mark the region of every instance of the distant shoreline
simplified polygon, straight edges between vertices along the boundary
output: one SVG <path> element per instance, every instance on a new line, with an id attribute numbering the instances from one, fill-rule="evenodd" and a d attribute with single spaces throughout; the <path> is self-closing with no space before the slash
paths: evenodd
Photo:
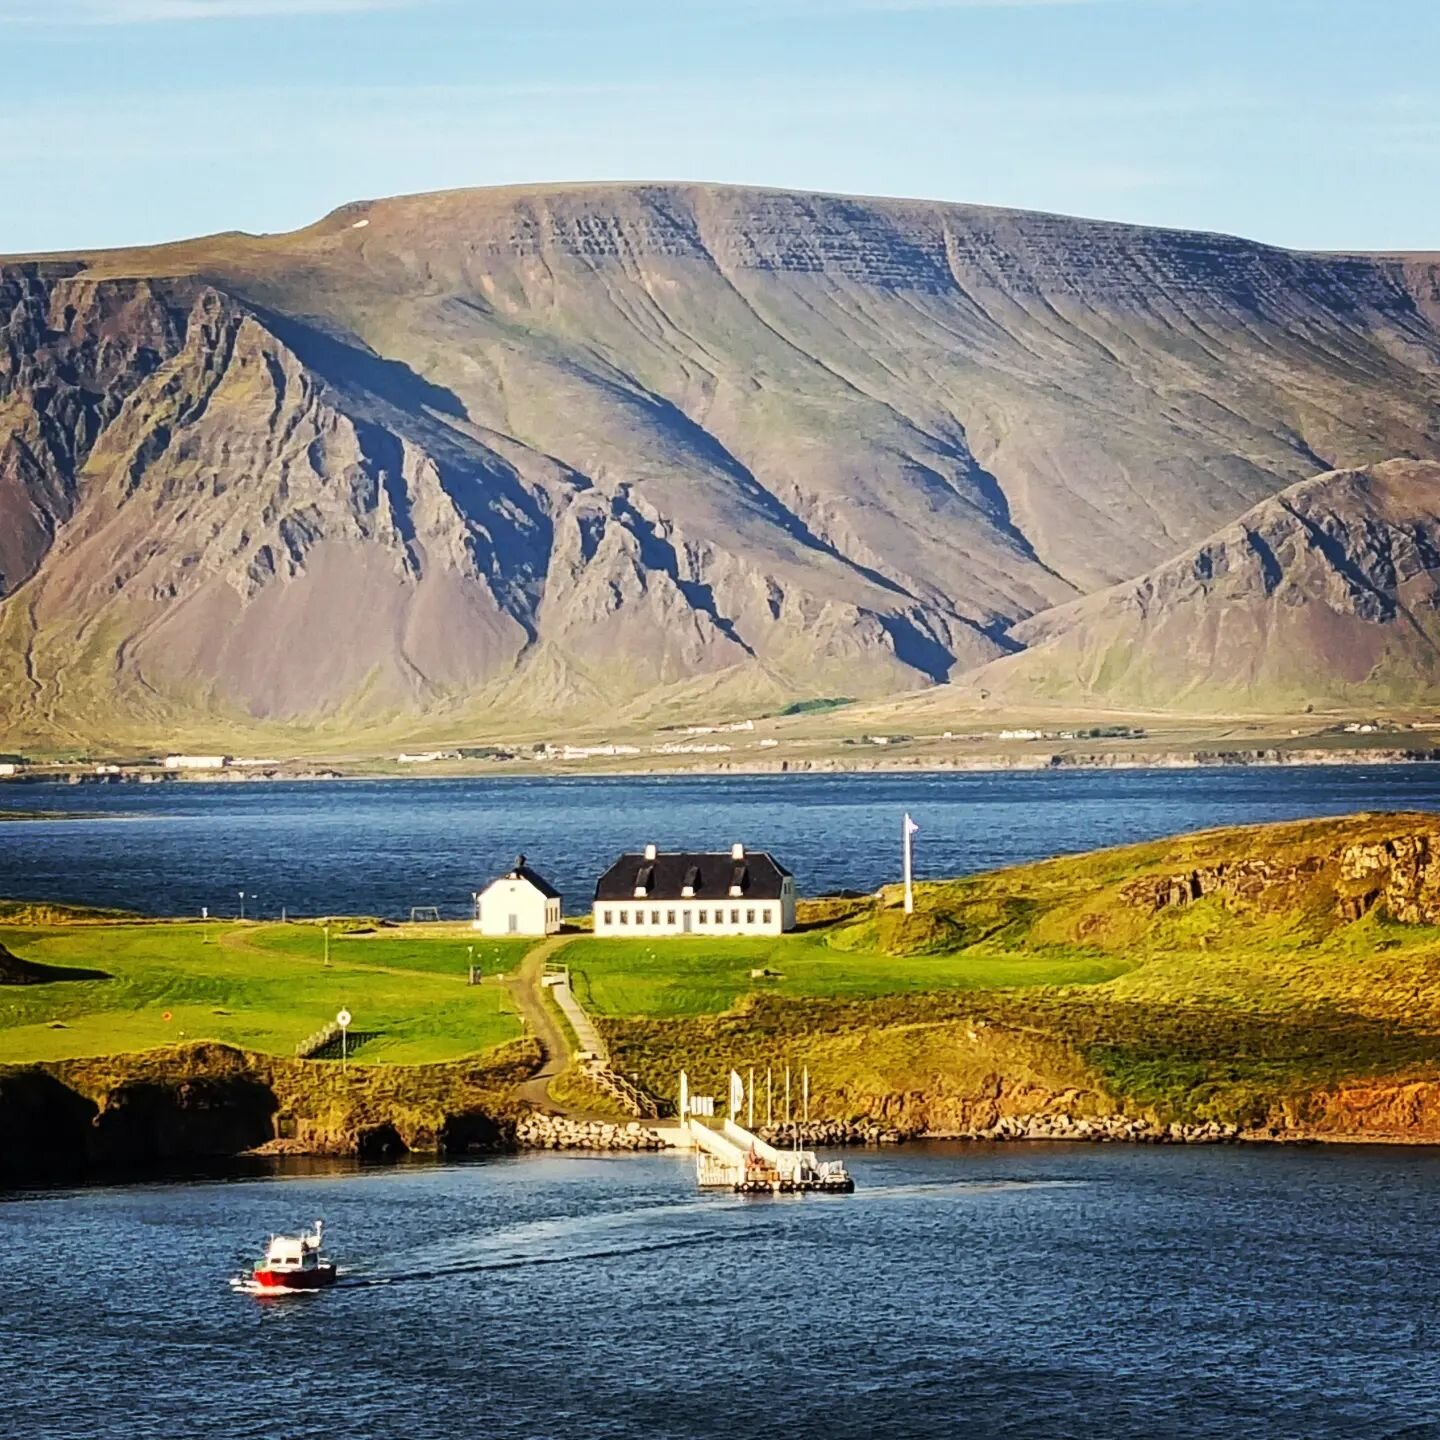
<path id="1" fill-rule="evenodd" d="M 1035 774 L 1081 771 L 1327 768 L 1351 766 L 1427 765 L 1440 761 L 1440 749 L 1381 748 L 1293 749 L 1272 746 L 1229 749 L 1024 753 L 942 756 L 924 754 L 865 757 L 827 756 L 716 760 L 702 764 L 606 766 L 573 761 L 541 765 L 529 760 L 486 761 L 469 768 L 446 767 L 402 772 L 358 762 L 331 761 L 223 771 L 159 772 L 149 768 L 125 770 L 118 774 L 95 775 L 74 768 L 25 773 L 0 784 L 129 785 L 294 783 L 357 780 L 403 782 L 505 778 L 637 778 L 849 774 Z M 72 813 L 0 811 L 0 819 L 79 818 Z"/>

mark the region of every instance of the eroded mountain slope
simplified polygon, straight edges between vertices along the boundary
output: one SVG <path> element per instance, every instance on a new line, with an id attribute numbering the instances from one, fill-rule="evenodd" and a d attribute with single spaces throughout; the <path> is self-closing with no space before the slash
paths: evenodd
<path id="1" fill-rule="evenodd" d="M 946 692 L 961 702 L 983 691 L 994 700 L 1017 696 L 1071 704 L 1155 708 L 1298 710 L 1307 704 L 1353 705 L 1367 700 L 1425 704 L 1440 700 L 1440 464 L 1394 461 L 1372 467 L 1328 473 L 1282 491 L 1193 549 L 1139 578 L 1026 621 L 1014 631 L 1025 652 L 980 668 Z"/>
<path id="2" fill-rule="evenodd" d="M 1425 259 L 1303 256 L 1228 239 L 966 207 L 697 186 L 564 186 L 420 196 L 351 206 L 292 236 L 218 236 L 162 248 L 0 265 L 0 623 L 7 733 L 102 735 L 122 716 L 140 726 L 267 722 L 349 729 L 421 716 L 504 728 L 528 718 L 656 705 L 746 706 L 811 693 L 881 694 L 956 675 L 1015 648 L 1018 622 L 1146 569 L 1307 473 L 1399 455 L 1440 456 L 1436 267 Z"/>

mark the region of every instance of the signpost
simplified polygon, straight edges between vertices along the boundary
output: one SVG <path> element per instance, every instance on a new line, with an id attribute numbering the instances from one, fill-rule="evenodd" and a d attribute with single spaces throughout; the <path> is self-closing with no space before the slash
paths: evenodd
<path id="1" fill-rule="evenodd" d="M 336 1023 L 340 1026 L 342 1042 L 342 1073 L 346 1067 L 348 1047 L 348 1030 L 352 1017 L 348 1009 L 343 1008 L 336 1014 Z"/>

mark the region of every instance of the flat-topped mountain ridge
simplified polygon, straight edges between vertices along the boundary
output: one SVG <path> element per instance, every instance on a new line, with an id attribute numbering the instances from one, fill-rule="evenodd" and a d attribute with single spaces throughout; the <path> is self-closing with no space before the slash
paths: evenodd
<path id="1" fill-rule="evenodd" d="M 700 185 L 577 185 L 449 192 L 348 205 L 293 235 L 226 235 L 132 250 L 0 261 L 0 720 L 17 744 L 156 733 L 232 734 L 322 726 L 333 735 L 534 729 L 560 718 L 738 711 L 829 693 L 876 697 L 942 682 L 1022 648 L 1031 618 L 1142 574 L 1302 478 L 1397 457 L 1440 458 L 1440 268 L 1431 256 L 1306 255 L 1224 237 L 978 207 Z"/>

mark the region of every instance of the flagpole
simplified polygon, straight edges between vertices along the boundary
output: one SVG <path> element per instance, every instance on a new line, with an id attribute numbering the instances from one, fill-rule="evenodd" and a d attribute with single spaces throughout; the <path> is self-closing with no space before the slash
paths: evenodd
<path id="1" fill-rule="evenodd" d="M 904 914 L 912 914 L 914 909 L 912 863 L 912 823 L 907 812 L 902 819 L 904 885 Z"/>

